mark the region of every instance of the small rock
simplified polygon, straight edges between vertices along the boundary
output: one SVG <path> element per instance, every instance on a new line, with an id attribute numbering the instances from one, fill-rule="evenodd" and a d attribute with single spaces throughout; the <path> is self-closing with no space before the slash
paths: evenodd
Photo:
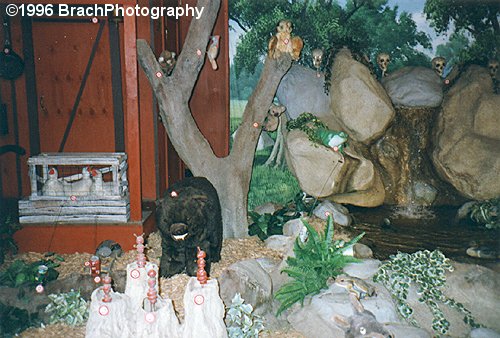
<path id="1" fill-rule="evenodd" d="M 438 193 L 436 189 L 431 185 L 424 182 L 418 182 L 414 183 L 413 190 L 413 195 L 414 201 L 417 205 L 428 206 L 432 205 L 436 198 Z"/>
<path id="2" fill-rule="evenodd" d="M 466 218 L 470 214 L 471 208 L 478 202 L 474 201 L 469 201 L 462 205 L 458 210 L 456 216 L 456 220 L 458 221 Z"/>
<path id="3" fill-rule="evenodd" d="M 473 329 L 470 333 L 470 338 L 500 338 L 500 334 L 497 332 L 493 330 L 486 328 L 475 328 L 477 329 Z"/>
<path id="4" fill-rule="evenodd" d="M 328 215 L 332 215 L 333 219 L 335 223 L 344 226 L 348 226 L 351 224 L 352 220 L 349 214 L 348 209 L 341 205 L 327 200 L 322 202 L 314 209 L 313 214 L 319 218 L 326 220 Z"/>
<path id="5" fill-rule="evenodd" d="M 354 257 L 360 259 L 364 259 L 373 258 L 373 253 L 371 249 L 366 245 L 360 243 L 356 243 L 353 247 Z"/>
<path id="6" fill-rule="evenodd" d="M 372 277 L 377 271 L 381 263 L 379 260 L 373 259 L 366 259 L 359 263 L 350 263 L 344 267 L 344 272 L 349 275 L 355 277 L 363 279 L 371 279 Z"/>
<path id="7" fill-rule="evenodd" d="M 304 225 L 301 219 L 297 218 L 289 221 L 284 224 L 283 229 L 283 234 L 290 237 L 295 238 L 299 235 Z"/>
<path id="8" fill-rule="evenodd" d="M 283 253 L 283 254 L 287 253 L 290 249 L 291 248 L 293 248 L 294 242 L 295 241 L 293 237 L 281 235 L 273 235 L 271 236 L 265 240 L 265 244 L 267 248 L 275 250 Z"/>
<path id="9" fill-rule="evenodd" d="M 272 214 L 281 208 L 282 206 L 279 205 L 275 203 L 269 202 L 258 206 L 253 209 L 253 211 L 261 215 L 268 214 Z"/>

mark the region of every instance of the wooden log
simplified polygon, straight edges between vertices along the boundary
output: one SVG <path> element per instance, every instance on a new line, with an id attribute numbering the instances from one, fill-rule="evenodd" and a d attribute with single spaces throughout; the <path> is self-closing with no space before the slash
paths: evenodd
<path id="1" fill-rule="evenodd" d="M 32 208 L 23 209 L 19 210 L 19 216 L 26 216 L 45 215 L 49 216 L 72 215 L 120 215 L 127 214 L 130 210 L 130 206 L 118 207 L 83 207 L 64 206 L 60 207 L 46 207 L 34 209 Z"/>
<path id="2" fill-rule="evenodd" d="M 57 224 L 59 223 L 63 224 L 80 223 L 89 223 L 93 224 L 98 223 L 126 223 L 130 216 L 130 212 L 125 215 L 74 215 L 68 216 L 64 215 L 56 216 L 22 216 L 18 219 L 21 224 L 38 223 L 53 223 Z"/>

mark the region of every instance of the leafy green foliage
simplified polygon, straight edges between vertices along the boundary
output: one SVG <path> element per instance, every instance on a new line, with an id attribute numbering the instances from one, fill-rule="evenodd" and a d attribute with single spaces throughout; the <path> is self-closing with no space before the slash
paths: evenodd
<path id="1" fill-rule="evenodd" d="M 248 215 L 253 219 L 253 223 L 249 225 L 249 235 L 252 236 L 256 235 L 263 241 L 269 237 L 273 235 L 283 235 L 283 225 L 290 220 L 299 217 L 299 214 L 287 215 L 288 210 L 287 208 L 283 208 L 278 210 L 272 214 L 268 213 L 262 214 L 262 215 L 251 210 Z"/>
<path id="2" fill-rule="evenodd" d="M 228 310 L 226 317 L 228 334 L 230 338 L 258 338 L 260 333 L 264 328 L 262 319 L 258 316 L 253 314 L 253 308 L 251 304 L 244 304 L 244 299 L 242 299 L 239 293 L 236 293 Z"/>
<path id="3" fill-rule="evenodd" d="M 48 269 L 44 277 L 44 282 L 46 282 L 57 279 L 59 273 L 54 268 L 59 266 L 59 263 L 55 262 L 52 260 L 40 260 L 32 263 L 28 263 L 22 260 L 16 260 L 4 270 L 0 272 L 0 285 L 12 287 L 31 286 L 39 284 L 38 275 L 39 277 L 38 270 L 40 265 L 45 265 Z M 61 256 L 56 256 L 55 260 L 63 260 Z"/>
<path id="4" fill-rule="evenodd" d="M 495 56 L 495 52 L 498 53 L 498 47 L 500 44 L 500 6 L 494 1 L 477 2 L 473 1 L 449 0 L 427 0 L 424 8 L 424 12 L 432 27 L 439 33 L 446 32 L 449 28 L 453 28 L 453 32 L 457 35 L 465 33 L 472 36 L 472 42 L 459 52 L 459 58 L 461 62 L 465 62 L 472 61 L 486 63 L 487 59 Z"/>
<path id="5" fill-rule="evenodd" d="M 235 66 L 237 73 L 244 69 L 251 72 L 267 52 L 269 38 L 276 32 L 276 26 L 281 19 L 290 19 L 294 25 L 293 34 L 300 36 L 304 42 L 304 48 L 299 62 L 308 66 L 312 66 L 311 51 L 316 48 L 321 48 L 327 52 L 332 46 L 341 47 L 345 44 L 349 46 L 356 45 L 373 60 L 377 53 L 384 51 L 390 52 L 395 64 L 413 64 L 428 61 L 424 54 L 414 49 L 418 44 L 428 49 L 430 45 L 429 37 L 424 33 L 417 31 L 415 23 L 409 13 L 399 13 L 397 7 L 391 8 L 387 5 L 388 0 L 366 0 L 362 1 L 348 0 L 345 6 L 341 6 L 338 1 L 332 0 L 305 1 L 299 0 L 274 0 L 257 2 L 252 0 L 231 0 L 229 4 L 229 17 L 241 28 L 246 31 L 237 47 L 235 59 Z"/>
<path id="6" fill-rule="evenodd" d="M 3 264 L 4 260 L 5 254 L 9 253 L 16 254 L 18 249 L 17 245 L 13 238 L 13 234 L 20 229 L 20 225 L 13 221 L 11 216 L 6 213 L 0 217 L 0 264 Z"/>
<path id="7" fill-rule="evenodd" d="M 46 313 L 50 314 L 49 324 L 52 324 L 60 322 L 68 325 L 75 326 L 85 323 L 88 316 L 88 307 L 87 303 L 80 295 L 80 291 L 71 290 L 69 293 L 51 294 L 48 297 L 52 300 L 45 309 Z"/>
<path id="8" fill-rule="evenodd" d="M 299 129 L 300 130 L 307 134 L 309 138 L 312 142 L 321 144 L 322 142 L 318 136 L 316 132 L 319 129 L 329 129 L 324 122 L 323 122 L 316 116 L 311 113 L 304 112 L 295 119 L 287 121 L 287 130 Z"/>
<path id="9" fill-rule="evenodd" d="M 489 229 L 500 229 L 500 197 L 492 199 L 483 201 L 475 203 L 471 208 L 470 214 L 470 218 L 475 222 L 480 224 L 484 224 L 485 227 Z"/>
<path id="10" fill-rule="evenodd" d="M 397 304 L 398 311 L 402 317 L 409 321 L 413 325 L 418 326 L 417 322 L 412 318 L 413 310 L 406 301 L 408 296 L 408 291 L 411 283 L 415 284 L 419 298 L 419 302 L 426 304 L 429 308 L 433 316 L 432 327 L 436 334 L 447 334 L 450 324 L 446 319 L 438 303 L 445 304 L 463 313 L 464 315 L 464 322 L 473 327 L 478 327 L 469 311 L 463 305 L 444 295 L 441 289 L 446 283 L 445 271 L 453 271 L 453 268 L 448 259 L 438 249 L 432 252 L 425 250 L 411 254 L 398 252 L 398 254 L 391 256 L 390 260 L 382 264 L 373 278 L 374 281 L 384 284 L 386 288 L 390 291 Z"/>
<path id="11" fill-rule="evenodd" d="M 336 277 L 341 273 L 342 269 L 347 263 L 356 261 L 354 258 L 342 255 L 344 251 L 356 243 L 365 234 L 363 233 L 346 243 L 341 240 L 333 241 L 334 232 L 333 225 L 333 219 L 329 215 L 324 232 L 320 234 L 304 220 L 302 220 L 307 229 L 309 234 L 307 242 L 302 243 L 298 237 L 294 246 L 295 257 L 287 257 L 287 268 L 282 270 L 295 280 L 282 285 L 274 297 L 282 303 L 278 310 L 278 315 L 300 300 L 302 305 L 306 296 L 317 294 L 322 289 L 327 287 L 327 279 L 330 277 Z"/>
<path id="12" fill-rule="evenodd" d="M 268 213 L 262 214 L 252 211 L 249 212 L 249 216 L 252 218 L 253 222 L 249 227 L 249 235 L 252 236 L 256 235 L 263 241 L 273 235 L 283 235 L 283 225 L 290 220 L 300 217 L 302 212 L 311 212 L 314 206 L 303 199 L 303 193 L 299 192 L 292 201 L 291 201 L 284 207 L 276 211 L 272 214 Z"/>
<path id="13" fill-rule="evenodd" d="M 37 326 L 40 322 L 37 314 L 31 314 L 26 310 L 21 309 L 14 307 L 6 305 L 0 302 L 0 336 L 5 337 L 13 337 L 30 327 Z"/>

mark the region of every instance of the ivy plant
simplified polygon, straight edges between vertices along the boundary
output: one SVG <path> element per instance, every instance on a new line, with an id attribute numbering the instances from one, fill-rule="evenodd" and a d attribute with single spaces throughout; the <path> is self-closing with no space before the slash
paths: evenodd
<path id="1" fill-rule="evenodd" d="M 46 313 L 50 314 L 49 323 L 52 324 L 60 322 L 68 325 L 75 326 L 85 323 L 88 317 L 88 307 L 87 303 L 80 295 L 80 291 L 71 290 L 69 293 L 51 294 L 48 297 L 52 300 L 45 309 Z"/>
<path id="2" fill-rule="evenodd" d="M 260 333 L 264 328 L 263 322 L 261 318 L 253 313 L 253 308 L 251 304 L 245 304 L 239 293 L 236 293 L 228 310 L 226 316 L 228 336 L 231 338 L 258 338 Z"/>
<path id="3" fill-rule="evenodd" d="M 297 302 L 303 303 L 306 296 L 317 294 L 322 289 L 327 287 L 327 279 L 330 277 L 335 277 L 339 275 L 346 264 L 358 261 L 352 257 L 343 255 L 344 251 L 356 243 L 365 234 L 363 233 L 346 243 L 342 240 L 333 241 L 334 232 L 332 216 L 328 216 L 325 230 L 320 234 L 304 220 L 302 220 L 309 234 L 307 241 L 303 244 L 298 237 L 294 245 L 294 249 L 295 257 L 287 257 L 287 267 L 282 271 L 288 274 L 293 280 L 283 285 L 274 296 L 281 304 L 278 310 L 278 315 L 290 307 Z"/>
<path id="4" fill-rule="evenodd" d="M 316 116 L 311 113 L 304 112 L 295 119 L 288 121 L 286 126 L 289 131 L 294 129 L 298 129 L 302 131 L 308 135 L 310 141 L 314 143 L 321 144 L 322 142 L 318 136 L 316 132 L 319 129 L 329 129 L 324 122 L 323 122 Z"/>
<path id="5" fill-rule="evenodd" d="M 418 326 L 418 324 L 412 316 L 414 311 L 407 302 L 409 288 L 412 282 L 417 288 L 418 301 L 428 306 L 433 316 L 432 328 L 437 335 L 446 334 L 449 330 L 450 324 L 446 318 L 439 304 L 445 304 L 463 313 L 464 315 L 464 322 L 468 324 L 472 327 L 480 327 L 473 319 L 470 311 L 465 308 L 462 304 L 444 295 L 442 288 L 446 282 L 445 271 L 453 271 L 453 267 L 445 256 L 438 250 L 433 251 L 423 250 L 411 254 L 398 252 L 396 255 L 391 256 L 389 261 L 382 263 L 372 281 L 382 283 L 391 293 L 393 298 L 396 302 L 398 311 L 400 315 L 414 326 Z"/>

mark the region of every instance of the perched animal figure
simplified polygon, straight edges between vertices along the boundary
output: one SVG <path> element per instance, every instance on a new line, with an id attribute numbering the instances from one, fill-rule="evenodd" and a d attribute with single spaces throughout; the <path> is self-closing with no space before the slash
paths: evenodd
<path id="1" fill-rule="evenodd" d="M 446 59 L 442 57 L 436 57 L 431 60 L 433 70 L 441 77 L 443 76 L 443 72 L 445 68 L 446 64 Z"/>
<path id="2" fill-rule="evenodd" d="M 499 66 L 499 62 L 498 61 L 494 59 L 490 59 L 488 63 L 488 67 L 490 76 L 494 79 L 496 78 Z"/>
<path id="3" fill-rule="evenodd" d="M 300 58 L 300 54 L 303 47 L 303 42 L 301 38 L 297 36 L 295 37 L 291 37 L 291 33 L 293 29 L 292 24 L 290 20 L 281 20 L 277 26 L 277 32 L 270 40 L 268 46 L 268 54 L 272 59 L 277 59 L 283 54 L 289 53 L 292 57 L 292 60 L 296 61 Z"/>
<path id="4" fill-rule="evenodd" d="M 349 297 L 355 313 L 348 318 L 338 315 L 333 316 L 333 320 L 345 330 L 345 338 L 393 338 L 393 335 L 386 330 L 376 319 L 373 313 L 365 309 L 358 299 L 351 293 Z"/>
<path id="5" fill-rule="evenodd" d="M 101 257 L 99 258 L 116 257 L 120 257 L 122 254 L 122 249 L 120 245 L 116 242 L 112 240 L 104 240 L 104 241 L 100 243 L 96 250 L 95 255 Z"/>
<path id="6" fill-rule="evenodd" d="M 207 56 L 211 64 L 213 70 L 217 70 L 218 68 L 216 61 L 219 51 L 219 46 L 220 36 L 216 35 L 211 37 L 211 40 L 210 45 L 207 51 Z"/>
<path id="7" fill-rule="evenodd" d="M 273 103 L 270 107 L 265 121 L 263 127 L 264 131 L 272 132 L 276 130 L 279 124 L 279 118 L 284 111 L 285 113 L 286 107 L 282 105 L 281 104 L 277 105 Z"/>
<path id="8" fill-rule="evenodd" d="M 58 172 L 56 168 L 52 167 L 48 172 L 48 176 L 42 188 L 42 192 L 44 196 L 64 196 L 64 186 L 62 182 L 58 180 Z"/>
<path id="9" fill-rule="evenodd" d="M 334 283 L 342 287 L 346 288 L 349 293 L 355 295 L 357 299 L 362 299 L 366 297 L 366 296 L 370 297 L 375 295 L 375 288 L 363 280 L 359 278 L 345 275 L 340 275 L 335 279 Z"/>
<path id="10" fill-rule="evenodd" d="M 82 167 L 82 177 L 80 180 L 73 182 L 64 184 L 64 194 L 68 196 L 85 196 L 89 194 L 93 183 L 90 172 L 89 167 Z"/>
<path id="11" fill-rule="evenodd" d="M 381 70 L 381 77 L 383 77 L 387 76 L 388 64 L 390 63 L 391 59 L 389 54 L 385 53 L 379 53 L 377 56 L 376 60 L 380 70 Z"/>
<path id="12" fill-rule="evenodd" d="M 158 59 L 158 61 L 163 71 L 167 76 L 171 75 L 176 63 L 176 54 L 177 53 L 166 50 L 164 50 L 160 55 Z"/>
<path id="13" fill-rule="evenodd" d="M 320 70 L 323 59 L 323 55 L 324 53 L 322 49 L 315 49 L 313 50 L 312 51 L 312 55 L 313 65 L 316 69 L 318 73 Z"/>
<path id="14" fill-rule="evenodd" d="M 162 239 L 162 254 L 160 262 L 160 275 L 166 277 L 172 276 L 185 270 L 188 275 L 195 276 L 197 269 L 197 246 L 206 252 L 206 263 L 205 270 L 209 275 L 211 263 L 219 261 L 222 243 L 222 236 L 223 232 L 220 202 L 216 190 L 206 178 L 200 177 L 190 177 L 172 185 L 166 193 L 163 199 L 159 201 L 157 212 L 157 223 Z"/>

